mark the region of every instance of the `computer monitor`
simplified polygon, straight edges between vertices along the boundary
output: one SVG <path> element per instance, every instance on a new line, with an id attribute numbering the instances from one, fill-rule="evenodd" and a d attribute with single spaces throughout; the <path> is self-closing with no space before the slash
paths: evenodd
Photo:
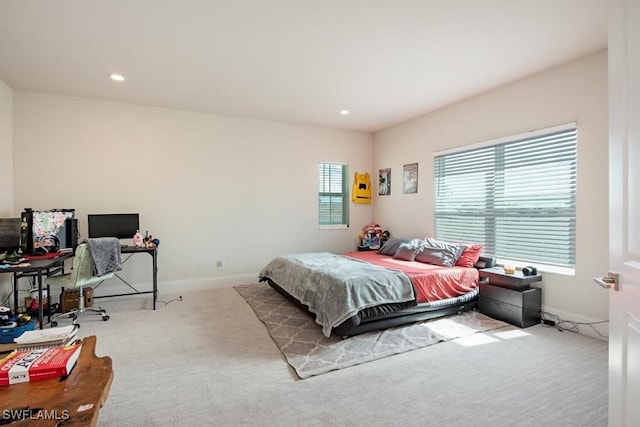
<path id="1" fill-rule="evenodd" d="M 88 238 L 113 237 L 120 239 L 131 239 L 139 229 L 139 213 L 129 213 L 125 214 L 88 214 Z"/>

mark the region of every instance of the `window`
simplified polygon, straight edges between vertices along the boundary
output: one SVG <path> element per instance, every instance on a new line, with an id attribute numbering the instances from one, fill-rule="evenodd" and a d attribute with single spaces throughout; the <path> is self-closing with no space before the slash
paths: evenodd
<path id="1" fill-rule="evenodd" d="M 485 252 L 503 260 L 519 261 L 573 269 L 575 265 L 576 185 L 576 148 L 577 126 L 570 124 L 503 139 L 468 150 L 436 154 L 434 162 L 435 206 L 435 236 L 443 240 L 480 242 L 485 246 Z"/>
<path id="2" fill-rule="evenodd" d="M 349 193 L 348 188 L 349 176 L 348 165 L 337 163 L 319 163 L 318 170 L 319 213 L 319 226 L 348 226 L 348 199 Z"/>

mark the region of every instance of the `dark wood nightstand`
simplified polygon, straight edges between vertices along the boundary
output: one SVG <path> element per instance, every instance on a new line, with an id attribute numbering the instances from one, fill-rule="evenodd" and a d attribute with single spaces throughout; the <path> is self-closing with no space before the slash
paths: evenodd
<path id="1" fill-rule="evenodd" d="M 504 273 L 503 268 L 480 269 L 480 276 L 483 280 L 480 284 L 480 288 L 478 304 L 479 311 L 484 314 L 520 327 L 525 328 L 539 323 L 541 318 L 541 289 L 531 287 L 531 283 L 542 281 L 542 275 L 524 276 L 521 271 L 511 274 Z"/>

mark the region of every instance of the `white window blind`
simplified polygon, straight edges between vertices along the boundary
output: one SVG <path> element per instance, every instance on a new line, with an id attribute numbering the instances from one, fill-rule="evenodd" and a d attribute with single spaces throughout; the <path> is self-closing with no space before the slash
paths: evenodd
<path id="1" fill-rule="evenodd" d="M 498 144 L 452 153 L 436 155 L 434 160 L 435 204 L 435 236 L 443 240 L 475 242 L 484 244 L 484 252 L 503 259 L 571 268 L 575 266 L 576 184 L 576 148 L 577 126 L 572 124 L 509 138 Z"/>
<path id="2" fill-rule="evenodd" d="M 319 163 L 318 170 L 319 213 L 319 226 L 348 226 L 348 209 L 349 187 L 348 189 L 349 176 L 348 165 L 337 163 Z"/>

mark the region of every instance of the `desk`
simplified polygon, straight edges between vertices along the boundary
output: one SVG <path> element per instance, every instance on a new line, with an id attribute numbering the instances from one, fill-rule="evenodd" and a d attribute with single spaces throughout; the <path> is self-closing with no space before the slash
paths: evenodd
<path id="1" fill-rule="evenodd" d="M 132 256 L 136 254 L 143 253 L 149 254 L 151 256 L 152 264 L 152 280 L 153 286 L 151 291 L 140 291 L 123 278 L 116 273 L 117 278 L 131 288 L 133 292 L 96 296 L 94 293 L 94 299 L 101 298 L 105 298 L 121 296 L 145 294 L 153 293 L 153 310 L 156 309 L 157 296 L 158 292 L 157 287 L 157 247 L 149 248 L 142 247 L 138 248 L 134 246 L 123 246 L 120 253 L 129 255 L 123 260 L 123 265 Z M 104 282 L 99 282 L 94 288 L 94 290 L 100 286 Z"/>
<path id="2" fill-rule="evenodd" d="M 62 380 L 58 378 L 18 384 L 0 387 L 0 424 L 11 421 L 16 425 L 43 426 L 97 426 L 99 411 L 106 401 L 113 378 L 112 358 L 108 357 L 95 357 L 96 337 L 90 336 L 82 340 L 83 345 L 76 365 L 69 376 Z"/>
<path id="3" fill-rule="evenodd" d="M 31 265 L 24 267 L 12 267 L 0 270 L 0 273 L 13 273 L 13 281 L 14 311 L 18 312 L 18 279 L 22 277 L 33 276 L 37 276 L 38 294 L 38 298 L 39 306 L 38 310 L 39 326 L 41 330 L 44 324 L 43 319 L 44 316 L 42 298 L 43 282 L 43 274 L 49 275 L 51 270 L 57 267 L 63 268 L 65 260 L 74 256 L 72 252 L 60 254 L 57 258 L 33 259 L 25 261 Z"/>

